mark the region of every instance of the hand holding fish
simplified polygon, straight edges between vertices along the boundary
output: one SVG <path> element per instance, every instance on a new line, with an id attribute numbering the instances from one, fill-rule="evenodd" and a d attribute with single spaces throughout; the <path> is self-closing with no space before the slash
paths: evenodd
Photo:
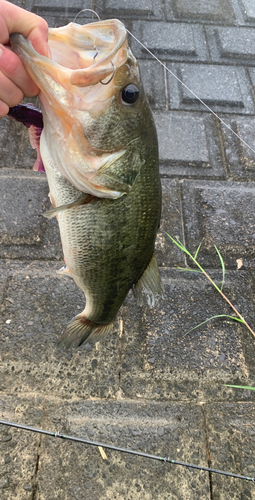
<path id="1" fill-rule="evenodd" d="M 49 50 L 47 45 L 48 27 L 45 20 L 10 3 L 5 0 L 0 0 L 0 118 L 7 114 L 10 106 L 14 106 L 20 103 L 24 96 L 35 96 L 39 91 L 37 86 L 30 77 L 20 59 L 8 46 L 9 42 L 9 37 L 13 32 L 18 32 L 22 34 L 31 41 L 36 51 L 43 55 L 48 56 Z"/>

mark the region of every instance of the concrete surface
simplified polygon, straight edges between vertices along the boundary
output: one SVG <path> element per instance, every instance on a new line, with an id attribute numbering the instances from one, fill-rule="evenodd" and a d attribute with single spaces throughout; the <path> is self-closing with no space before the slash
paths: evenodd
<path id="1" fill-rule="evenodd" d="M 121 309 L 112 334 L 94 347 L 89 344 L 67 351 L 56 347 L 56 342 L 66 322 L 84 307 L 83 295 L 73 282 L 55 273 L 64 264 L 56 219 L 47 221 L 40 214 L 50 207 L 45 174 L 32 172 L 34 153 L 29 144 L 27 129 L 5 117 L 0 122 L 0 297 L 1 302 L 0 371 L 0 418 L 188 462 L 255 477 L 255 392 L 228 388 L 224 384 L 255 385 L 255 340 L 245 326 L 223 317 L 204 324 L 186 335 L 191 328 L 217 314 L 233 314 L 228 306 L 201 275 L 179 270 L 187 265 L 186 256 L 166 237 L 166 232 L 183 240 L 192 253 L 203 239 L 199 260 L 220 287 L 222 277 L 221 266 L 214 245 L 219 248 L 226 264 L 225 293 L 254 329 L 255 251 L 254 197 L 255 154 L 226 128 L 139 45 L 131 39 L 132 50 L 139 59 L 145 87 L 153 110 L 158 131 L 163 192 L 163 216 L 156 246 L 157 255 L 166 292 L 164 301 L 155 309 L 140 308 L 130 294 Z M 95 8 L 102 19 L 117 17 L 184 82 L 255 149 L 255 9 L 253 0 L 128 0 L 67 1 L 24 0 L 13 2 L 46 18 L 50 26 L 59 26 L 71 22 L 82 7 Z M 252 483 L 106 450 L 107 459 L 103 460 L 98 449 L 6 427 L 0 425 L 0 500 L 71 500 L 75 499 L 162 500 L 242 500 L 255 499 L 255 487 Z M 90 14 L 84 13 L 79 22 L 88 22 Z M 237 269 L 237 259 L 242 260 L 242 267 Z"/>

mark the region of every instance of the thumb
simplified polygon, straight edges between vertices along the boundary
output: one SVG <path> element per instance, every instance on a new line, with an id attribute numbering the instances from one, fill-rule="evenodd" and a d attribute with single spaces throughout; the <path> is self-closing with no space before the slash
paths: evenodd
<path id="1" fill-rule="evenodd" d="M 48 36 L 48 26 L 46 21 L 42 18 L 32 13 L 22 9 L 4 0 L 0 0 L 0 16 L 1 20 L 0 25 L 4 22 L 7 29 L 3 30 L 4 36 L 0 36 L 1 40 L 0 41 L 3 45 L 9 43 L 9 35 L 15 32 L 21 33 L 24 37 L 29 39 L 33 45 L 36 51 L 45 56 L 49 56 L 49 49 L 47 44 Z"/>

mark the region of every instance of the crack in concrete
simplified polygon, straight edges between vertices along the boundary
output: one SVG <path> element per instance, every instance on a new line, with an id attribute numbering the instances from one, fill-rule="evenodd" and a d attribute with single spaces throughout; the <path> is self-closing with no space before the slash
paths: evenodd
<path id="1" fill-rule="evenodd" d="M 3 287 L 2 300 L 0 307 L 0 311 L 2 316 L 7 312 L 8 306 L 6 303 L 6 302 L 8 295 L 9 290 L 13 277 L 7 275 L 6 278 L 5 282 Z"/>
<path id="2" fill-rule="evenodd" d="M 207 458 L 208 468 L 211 468 L 212 466 L 210 455 L 209 442 L 208 436 L 207 427 L 206 410 L 205 405 L 202 405 L 202 411 L 204 424 L 205 436 L 206 454 Z M 210 500 L 213 500 L 212 481 L 212 473 L 210 472 L 208 472 L 209 480 L 210 496 Z"/>
<path id="3" fill-rule="evenodd" d="M 36 500 L 37 496 L 38 486 L 37 476 L 39 467 L 40 454 L 40 450 L 42 441 L 42 436 L 40 436 L 39 441 L 37 453 L 37 458 L 36 462 L 35 471 L 32 477 L 32 493 L 31 500 Z"/>

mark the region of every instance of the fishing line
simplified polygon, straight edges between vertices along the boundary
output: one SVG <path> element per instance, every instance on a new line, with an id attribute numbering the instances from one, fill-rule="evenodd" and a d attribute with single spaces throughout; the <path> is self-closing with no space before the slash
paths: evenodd
<path id="1" fill-rule="evenodd" d="M 155 59 L 175 78 L 199 101 L 226 127 L 246 146 L 254 153 L 255 153 L 255 149 L 254 149 L 243 139 L 221 118 L 201 99 L 176 75 L 154 54 L 138 39 L 127 29 L 126 30 L 136 41 L 138 43 Z"/>
<path id="2" fill-rule="evenodd" d="M 206 472 L 210 472 L 235 478 L 255 482 L 255 478 L 241 475 L 220 470 L 210 468 L 184 462 L 172 459 L 168 457 L 161 457 L 156 455 L 152 455 L 147 453 L 135 451 L 135 450 L 118 447 L 111 445 L 82 438 L 61 434 L 58 432 L 53 432 L 29 426 L 27 426 L 7 421 L 0 420 L 0 424 L 9 426 L 33 432 L 51 436 L 52 437 L 59 438 L 93 446 L 99 447 L 143 457 L 146 458 L 160 461 L 165 463 L 169 463 L 195 469 L 201 470 Z"/>
<path id="3" fill-rule="evenodd" d="M 73 21 L 74 22 L 75 22 L 78 16 L 82 13 L 87 11 L 91 12 L 96 15 L 99 21 L 101 21 L 100 17 L 99 17 L 98 13 L 91 9 L 87 8 L 86 9 L 82 9 L 82 10 L 78 12 Z"/>

